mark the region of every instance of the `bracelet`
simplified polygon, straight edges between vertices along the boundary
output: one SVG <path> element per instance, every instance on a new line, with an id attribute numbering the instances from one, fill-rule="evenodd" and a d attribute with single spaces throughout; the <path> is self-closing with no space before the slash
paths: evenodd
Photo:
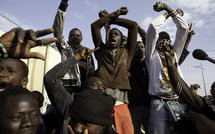
<path id="1" fill-rule="evenodd" d="M 173 12 L 169 14 L 169 16 L 174 17 L 179 13 L 175 10 Z"/>
<path id="2" fill-rule="evenodd" d="M 169 16 L 169 14 L 168 13 L 166 13 L 162 14 L 166 17 L 167 20 Z"/>
<path id="3" fill-rule="evenodd" d="M 0 41 L 0 46 L 1 52 L 0 56 L 4 58 L 7 58 L 8 56 L 6 49 L 3 44 L 1 40 Z"/>

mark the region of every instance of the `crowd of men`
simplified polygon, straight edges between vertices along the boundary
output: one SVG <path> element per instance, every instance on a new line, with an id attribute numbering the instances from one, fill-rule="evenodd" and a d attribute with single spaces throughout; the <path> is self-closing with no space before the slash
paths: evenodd
<path id="1" fill-rule="evenodd" d="M 205 98 L 198 95 L 195 91 L 201 87 L 197 84 L 189 86 L 184 80 L 179 67 L 189 53 L 187 49 L 194 33 L 192 30 L 192 24 L 188 24 L 183 18 L 183 11 L 179 9 L 174 10 L 165 3 L 160 2 L 156 2 L 153 7 L 154 11 L 160 12 L 165 10 L 165 13 L 160 15 L 151 22 L 146 33 L 137 22 L 124 18 L 120 18 L 121 15 L 126 15 L 128 11 L 127 7 L 122 7 L 110 14 L 105 10 L 99 12 L 99 19 L 91 24 L 92 37 L 95 48 L 91 50 L 80 43 L 83 39 L 81 31 L 77 28 L 70 30 L 68 41 L 65 41 L 63 33 L 66 10 L 68 6 L 68 0 L 62 0 L 57 11 L 52 28 L 37 31 L 14 28 L 0 37 L 0 133 L 5 134 L 144 134 L 190 134 L 194 133 L 205 134 L 210 134 L 215 133 L 215 81 L 211 87 L 212 99 Z M 20 58 L 33 58 L 45 60 L 44 56 L 36 52 L 30 52 L 31 48 L 42 45 L 46 45 L 55 42 L 58 50 L 61 55 L 61 62 L 48 71 L 44 77 L 44 83 L 51 105 L 47 109 L 45 113 L 41 113 L 40 109 L 43 105 L 44 97 L 40 92 L 31 90 L 25 88 L 28 82 L 28 67 Z M 166 22 L 170 17 L 177 27 L 175 42 L 172 42 L 168 33 L 164 31 L 159 31 L 160 26 Z M 111 25 L 116 25 L 129 30 L 125 36 L 119 29 L 115 28 L 111 29 Z M 38 39 L 38 38 L 53 33 L 54 38 Z M 105 28 L 105 41 L 102 40 L 101 28 Z M 92 53 L 94 53 L 98 67 L 95 69 Z M 141 41 L 137 41 L 137 36 L 141 36 Z"/>

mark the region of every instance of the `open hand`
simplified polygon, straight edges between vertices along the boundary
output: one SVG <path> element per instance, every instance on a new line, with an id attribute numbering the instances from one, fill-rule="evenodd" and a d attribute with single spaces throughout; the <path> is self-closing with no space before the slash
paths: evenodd
<path id="1" fill-rule="evenodd" d="M 46 45 L 50 43 L 54 42 L 58 39 L 54 38 L 49 38 L 37 40 L 38 37 L 43 37 L 41 36 L 47 35 L 53 32 L 53 29 L 48 29 L 40 30 L 35 32 L 32 30 L 24 30 L 20 28 L 14 28 L 0 37 L 0 39 L 6 49 L 7 53 L 8 53 L 8 57 L 17 58 L 35 58 L 45 60 L 45 57 L 39 53 L 35 52 L 30 52 L 30 49 L 37 46 Z"/>

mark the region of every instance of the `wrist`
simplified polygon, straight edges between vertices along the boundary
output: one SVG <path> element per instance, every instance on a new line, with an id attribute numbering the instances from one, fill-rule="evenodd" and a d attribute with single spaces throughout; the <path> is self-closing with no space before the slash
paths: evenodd
<path id="1" fill-rule="evenodd" d="M 166 17 L 167 20 L 169 18 L 169 14 L 167 13 L 162 14 Z"/>
<path id="2" fill-rule="evenodd" d="M 77 54 L 74 56 L 77 61 L 80 61 L 82 58 L 80 54 Z"/>
<path id="3" fill-rule="evenodd" d="M 172 18 L 176 16 L 178 14 L 176 10 L 173 10 L 170 14 L 169 12 L 169 16 L 173 17 Z"/>
<path id="4" fill-rule="evenodd" d="M 9 57 L 8 56 L 8 54 L 4 45 L 0 39 L 0 57 L 5 58 Z"/>

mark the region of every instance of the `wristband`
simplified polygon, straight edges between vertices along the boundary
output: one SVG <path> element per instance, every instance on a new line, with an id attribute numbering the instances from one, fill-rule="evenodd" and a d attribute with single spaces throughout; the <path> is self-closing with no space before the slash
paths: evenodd
<path id="1" fill-rule="evenodd" d="M 0 46 L 1 52 L 0 57 L 7 58 L 8 56 L 6 49 L 3 44 L 1 40 L 0 41 Z"/>
<path id="2" fill-rule="evenodd" d="M 179 13 L 175 10 L 173 12 L 169 14 L 169 16 L 174 17 Z"/>
<path id="3" fill-rule="evenodd" d="M 169 16 L 169 15 L 170 14 L 166 13 L 164 14 L 163 14 L 166 18 L 167 20 Z"/>

